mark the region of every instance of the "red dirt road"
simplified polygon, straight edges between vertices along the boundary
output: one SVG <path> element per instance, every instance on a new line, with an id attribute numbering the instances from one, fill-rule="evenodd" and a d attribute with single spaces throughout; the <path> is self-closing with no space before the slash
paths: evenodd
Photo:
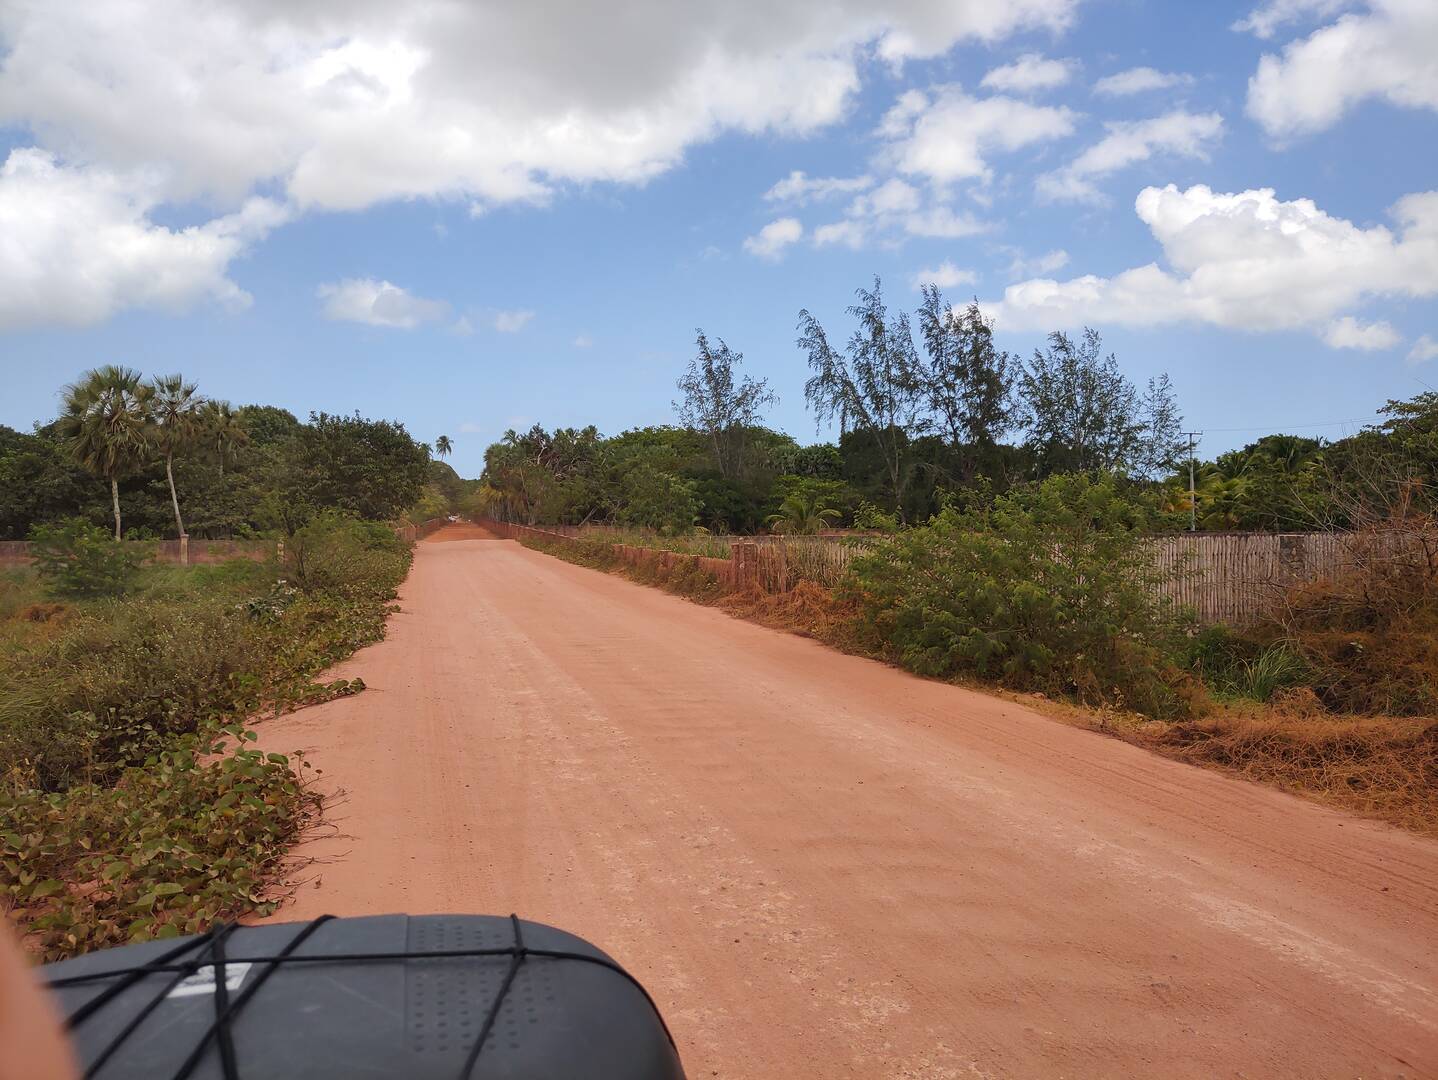
<path id="1" fill-rule="evenodd" d="M 690 1077 L 1413 1077 L 1438 1075 L 1438 844 L 1172 761 L 1042 717 L 1015 704 L 915 677 L 504 542 L 445 530 L 421 545 L 387 640 L 343 664 L 339 674 L 364 677 L 368 691 L 262 725 L 265 747 L 306 750 L 344 797 L 329 813 L 342 835 L 312 842 L 306 852 L 326 860 L 278 917 L 445 911 L 518 914 L 573 930 L 609 951 L 648 986 L 674 1031 Z"/>

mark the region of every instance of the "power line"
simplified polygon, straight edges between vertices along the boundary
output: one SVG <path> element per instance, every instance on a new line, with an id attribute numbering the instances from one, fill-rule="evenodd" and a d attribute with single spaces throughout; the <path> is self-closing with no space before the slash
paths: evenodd
<path id="1" fill-rule="evenodd" d="M 1205 429 L 1209 433 L 1234 433 L 1255 431 L 1276 432 L 1292 429 L 1341 426 L 1350 424 L 1367 423 L 1384 418 L 1381 414 L 1371 416 L 1338 420 L 1297 424 L 1270 424 L 1251 427 L 1211 428 Z"/>

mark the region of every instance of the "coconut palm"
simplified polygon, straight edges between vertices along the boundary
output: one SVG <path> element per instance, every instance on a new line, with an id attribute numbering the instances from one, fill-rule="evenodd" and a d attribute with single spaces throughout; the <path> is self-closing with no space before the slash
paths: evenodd
<path id="1" fill-rule="evenodd" d="M 139 372 L 122 366 L 108 365 L 91 371 L 64 390 L 64 407 L 57 426 L 77 464 L 110 482 L 116 541 L 122 538 L 122 524 L 118 488 L 119 480 L 143 467 L 152 453 L 150 406 L 154 390 L 143 382 Z"/>
<path id="2" fill-rule="evenodd" d="M 447 457 L 452 451 L 452 440 L 446 435 L 440 435 L 435 441 L 434 448 L 435 454 L 441 458 Z"/>
<path id="3" fill-rule="evenodd" d="M 229 402 L 209 400 L 204 403 L 201 412 L 201 439 L 219 464 L 219 475 L 223 477 L 227 457 L 249 442 L 249 436 L 241 416 L 233 411 Z"/>
<path id="4" fill-rule="evenodd" d="M 817 492 L 800 489 L 790 493 L 780 504 L 779 512 L 769 517 L 766 522 L 777 532 L 806 535 L 817 533 L 826 526 L 842 516 L 839 510 L 822 505 L 822 496 Z"/>
<path id="5" fill-rule="evenodd" d="M 186 382 L 180 374 L 155 377 L 152 381 L 151 421 L 154 427 L 153 436 L 154 447 L 164 461 L 179 538 L 186 536 L 173 473 L 174 456 L 192 450 L 198 443 L 202 432 L 201 411 L 204 401 L 199 395 L 195 384 Z"/>

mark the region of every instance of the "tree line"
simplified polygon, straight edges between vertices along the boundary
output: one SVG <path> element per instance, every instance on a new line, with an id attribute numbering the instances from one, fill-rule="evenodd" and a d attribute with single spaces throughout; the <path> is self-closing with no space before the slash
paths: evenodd
<path id="1" fill-rule="evenodd" d="M 804 394 L 817 423 L 836 426 L 838 441 L 807 446 L 765 425 L 763 410 L 777 401 L 766 379 L 742 375 L 743 354 L 698 330 L 695 355 L 677 384 L 675 427 L 651 427 L 605 438 L 594 428 L 509 432 L 488 450 L 476 507 L 531 522 L 578 523 L 605 521 L 675 530 L 697 525 L 741 533 L 769 526 L 811 532 L 838 521 L 863 525 L 926 519 L 957 492 L 1000 489 L 1062 471 L 1110 471 L 1153 483 L 1182 455 L 1181 418 L 1166 375 L 1140 388 L 1125 377 L 1092 329 L 1076 339 L 1057 331 L 1027 360 L 996 347 L 993 325 L 974 302 L 956 311 L 931 284 L 915 314 L 890 311 L 877 278 L 847 310 L 855 325 L 841 349 L 810 311 L 800 311 L 797 343 L 811 370 Z"/>
<path id="2" fill-rule="evenodd" d="M 413 438 L 400 422 L 317 412 L 303 422 L 285 409 L 263 405 L 232 406 L 229 402 L 204 396 L 195 383 L 177 374 L 149 378 L 125 366 L 97 367 L 63 389 L 60 416 L 26 433 L 0 426 L 0 539 L 25 539 L 34 526 L 72 518 L 110 522 L 115 538 L 197 535 L 210 538 L 242 536 L 278 529 L 292 534 L 318 512 L 330 509 L 377 522 L 447 513 L 466 494 L 467 486 L 442 459 L 453 447 L 448 436 L 440 436 L 432 447 Z"/>

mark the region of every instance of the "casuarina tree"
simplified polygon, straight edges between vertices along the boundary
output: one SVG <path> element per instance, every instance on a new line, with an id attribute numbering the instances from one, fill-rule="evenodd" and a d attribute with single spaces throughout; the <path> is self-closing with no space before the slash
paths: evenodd
<path id="1" fill-rule="evenodd" d="M 957 313 L 943 300 L 936 285 L 923 286 L 923 302 L 918 312 L 919 327 L 927 355 L 923 367 L 924 393 L 933 418 L 932 425 L 958 457 L 961 482 L 971 482 L 983 453 L 992 449 L 1012 424 L 1014 383 L 1018 360 L 994 347 L 992 322 L 983 316 L 976 302 Z"/>
<path id="2" fill-rule="evenodd" d="M 805 396 L 819 423 L 837 420 L 842 435 L 851 431 L 865 433 L 881 454 L 894 509 L 901 509 L 909 441 L 920 426 L 924 401 L 924 379 L 907 315 L 891 319 L 882 299 L 880 280 L 875 277 L 873 290 L 857 289 L 858 303 L 846 309 L 859 323 L 843 353 L 832 348 L 819 321 L 808 310 L 800 310 L 798 346 L 807 353 L 811 376 L 805 385 Z"/>
<path id="3" fill-rule="evenodd" d="M 735 369 L 743 362 L 742 353 L 735 352 L 720 338 L 712 346 L 702 329 L 696 331 L 697 353 L 676 385 L 684 397 L 672 404 L 682 423 L 706 435 L 711 445 L 716 467 L 722 476 L 738 476 L 744 468 L 744 442 L 746 431 L 762 423 L 761 408 L 777 401 L 766 380 L 744 377 L 736 381 Z"/>

